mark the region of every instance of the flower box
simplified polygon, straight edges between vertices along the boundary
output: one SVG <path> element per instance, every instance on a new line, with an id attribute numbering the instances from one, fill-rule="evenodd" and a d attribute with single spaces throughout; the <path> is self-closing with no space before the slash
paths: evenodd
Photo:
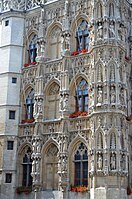
<path id="1" fill-rule="evenodd" d="M 75 56 L 79 54 L 80 53 L 85 53 L 89 51 L 87 49 L 83 49 L 79 51 L 76 51 L 72 52 L 71 56 Z"/>
<path id="2" fill-rule="evenodd" d="M 28 64 L 24 64 L 24 67 L 28 67 L 30 65 Z"/>
<path id="3" fill-rule="evenodd" d="M 36 62 L 32 62 L 31 65 L 36 65 L 38 63 Z"/>
<path id="4" fill-rule="evenodd" d="M 24 64 L 24 67 L 27 67 L 31 65 L 36 65 L 38 63 L 36 62 L 31 62 L 33 63 L 28 63 Z"/>
<path id="5" fill-rule="evenodd" d="M 79 112 L 75 112 L 69 115 L 69 118 L 74 118 L 80 116 L 87 116 L 88 114 L 88 112 L 84 111 L 86 112 L 77 111 Z"/>
<path id="6" fill-rule="evenodd" d="M 125 60 L 128 61 L 132 60 L 131 59 L 130 57 L 125 56 Z"/>
<path id="7" fill-rule="evenodd" d="M 22 122 L 22 124 L 27 123 L 33 123 L 35 121 L 33 117 L 32 119 L 28 119 L 22 120 L 21 124 Z"/>
<path id="8" fill-rule="evenodd" d="M 74 192 L 82 192 L 80 193 L 84 192 L 87 192 L 88 191 L 88 187 L 86 186 L 82 186 L 84 185 L 80 186 L 74 186 L 72 187 L 71 185 L 71 191 Z"/>
<path id="9" fill-rule="evenodd" d="M 23 193 L 28 194 L 32 192 L 32 188 L 30 187 L 17 187 L 16 189 L 16 193 L 19 194 Z"/>
<path id="10" fill-rule="evenodd" d="M 74 56 L 80 53 L 77 51 L 73 52 L 72 52 L 71 56 Z"/>
<path id="11" fill-rule="evenodd" d="M 132 121 L 132 117 L 126 117 L 127 122 L 128 121 Z"/>
<path id="12" fill-rule="evenodd" d="M 131 195 L 132 193 L 132 189 L 129 187 L 127 187 L 127 195 Z"/>
<path id="13" fill-rule="evenodd" d="M 85 53 L 89 51 L 87 49 L 83 49 L 79 52 L 81 53 Z"/>

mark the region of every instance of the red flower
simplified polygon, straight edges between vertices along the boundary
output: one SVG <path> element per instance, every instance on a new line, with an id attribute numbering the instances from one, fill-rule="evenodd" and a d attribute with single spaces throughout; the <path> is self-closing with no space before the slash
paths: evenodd
<path id="1" fill-rule="evenodd" d="M 17 187 L 16 189 L 16 193 L 19 194 L 23 193 L 28 194 L 31 192 L 32 192 L 32 188 L 30 187 Z"/>
<path id="2" fill-rule="evenodd" d="M 32 119 L 28 119 L 22 120 L 21 124 L 27 123 L 31 123 L 35 121 L 33 117 Z"/>
<path id="3" fill-rule="evenodd" d="M 80 53 L 77 51 L 73 52 L 72 52 L 71 56 L 74 56 Z"/>
<path id="4" fill-rule="evenodd" d="M 127 187 L 127 195 L 131 195 L 132 193 L 132 189 L 129 187 Z"/>
<path id="5" fill-rule="evenodd" d="M 79 52 L 84 53 L 88 52 L 88 50 L 87 49 L 83 49 Z"/>
<path id="6" fill-rule="evenodd" d="M 132 117 L 126 117 L 127 122 L 128 121 L 132 121 Z"/>
<path id="7" fill-rule="evenodd" d="M 38 63 L 36 62 L 32 62 L 31 65 L 36 65 Z"/>
<path id="8" fill-rule="evenodd" d="M 84 185 L 80 186 L 76 186 L 72 187 L 71 185 L 71 191 L 74 192 L 87 192 L 88 191 L 88 187 L 86 186 L 82 186 Z"/>
<path id="9" fill-rule="evenodd" d="M 36 62 L 31 62 L 33 63 L 28 63 L 24 64 L 24 68 L 25 67 L 32 65 L 36 65 L 38 63 Z"/>
<path id="10" fill-rule="evenodd" d="M 29 66 L 29 64 L 24 64 L 24 68 L 25 67 Z"/>
<path id="11" fill-rule="evenodd" d="M 80 116 L 87 116 L 88 112 L 84 111 L 86 112 L 77 111 L 79 112 L 75 112 L 69 115 L 69 118 L 74 118 Z"/>
<path id="12" fill-rule="evenodd" d="M 128 61 L 132 60 L 131 59 L 130 57 L 125 56 L 125 60 Z"/>

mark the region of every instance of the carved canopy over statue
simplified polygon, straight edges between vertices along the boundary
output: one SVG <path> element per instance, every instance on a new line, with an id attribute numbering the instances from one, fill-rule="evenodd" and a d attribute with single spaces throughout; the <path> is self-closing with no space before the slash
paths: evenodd
<path id="1" fill-rule="evenodd" d="M 20 10 L 25 10 L 33 8 L 38 6 L 43 3 L 44 0 L 27 0 L 29 1 L 23 0 L 3 0 L 1 7 L 2 7 L 1 10 L 3 11 L 11 9 Z"/>

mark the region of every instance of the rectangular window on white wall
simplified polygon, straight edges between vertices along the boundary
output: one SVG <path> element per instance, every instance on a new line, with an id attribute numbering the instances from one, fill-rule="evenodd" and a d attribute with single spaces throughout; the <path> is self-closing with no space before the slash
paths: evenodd
<path id="1" fill-rule="evenodd" d="M 14 119 L 15 121 L 15 111 L 11 110 L 9 110 L 9 119 Z"/>
<path id="2" fill-rule="evenodd" d="M 12 77 L 12 83 L 15 84 L 17 83 L 17 78 L 16 77 Z"/>

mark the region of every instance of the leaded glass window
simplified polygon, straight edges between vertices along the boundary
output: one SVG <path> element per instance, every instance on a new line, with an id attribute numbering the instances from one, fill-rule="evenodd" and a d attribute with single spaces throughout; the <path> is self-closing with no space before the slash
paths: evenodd
<path id="1" fill-rule="evenodd" d="M 77 43 L 77 51 L 82 51 L 80 50 L 87 49 L 88 51 L 88 24 L 84 19 L 80 24 L 77 29 L 76 35 Z"/>
<path id="2" fill-rule="evenodd" d="M 32 178 L 31 174 L 32 170 L 32 164 L 31 155 L 31 151 L 29 147 L 27 151 L 28 152 L 24 155 L 23 160 L 23 164 L 22 162 L 23 168 L 23 175 L 22 186 L 28 187 L 32 185 Z"/>
<path id="3" fill-rule="evenodd" d="M 31 63 L 35 62 L 35 61 L 37 54 L 37 36 L 35 33 L 31 39 L 31 40 L 29 44 L 29 63 Z"/>
<path id="4" fill-rule="evenodd" d="M 87 83 L 83 78 L 78 85 L 77 87 L 76 96 L 76 108 L 77 110 L 75 111 L 82 111 L 80 112 L 88 111 L 88 85 Z"/>
<path id="5" fill-rule="evenodd" d="M 78 147 L 74 156 L 75 172 L 74 184 L 78 186 L 78 185 L 82 185 L 87 186 L 88 184 L 88 155 L 86 146 L 82 143 L 78 146 Z"/>
<path id="6" fill-rule="evenodd" d="M 34 100 L 34 90 L 32 89 L 30 93 L 28 95 L 26 99 L 26 119 L 32 119 L 33 118 L 33 114 Z"/>

